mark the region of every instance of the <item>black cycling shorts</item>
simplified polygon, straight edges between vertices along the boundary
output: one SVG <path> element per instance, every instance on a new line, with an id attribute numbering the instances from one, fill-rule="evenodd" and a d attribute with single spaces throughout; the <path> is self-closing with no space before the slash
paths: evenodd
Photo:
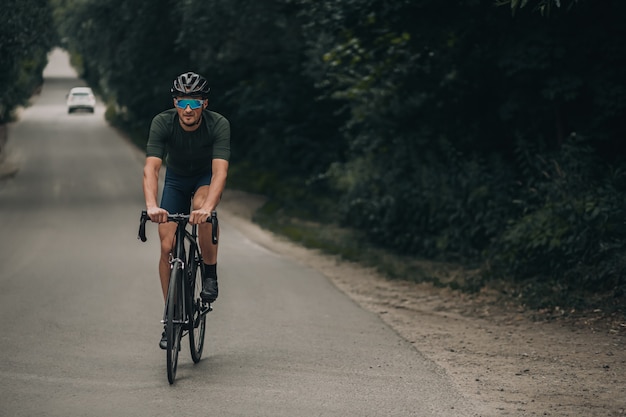
<path id="1" fill-rule="evenodd" d="M 166 172 L 160 207 L 166 210 L 171 214 L 190 214 L 191 200 L 199 187 L 206 185 L 210 185 L 212 177 L 211 171 L 206 173 L 194 176 L 183 176 L 173 173 L 169 168 Z"/>

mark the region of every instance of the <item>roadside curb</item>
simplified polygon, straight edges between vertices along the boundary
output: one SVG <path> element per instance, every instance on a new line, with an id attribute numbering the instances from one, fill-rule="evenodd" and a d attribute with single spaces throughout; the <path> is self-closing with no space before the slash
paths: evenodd
<path id="1" fill-rule="evenodd" d="M 15 176 L 19 170 L 19 168 L 18 164 L 10 162 L 11 161 L 0 161 L 0 180 L 10 178 Z"/>
<path id="2" fill-rule="evenodd" d="M 19 164 L 7 160 L 7 154 L 6 147 L 8 140 L 8 129 L 6 124 L 0 124 L 0 180 L 7 178 L 10 178 L 16 175 L 19 170 Z"/>

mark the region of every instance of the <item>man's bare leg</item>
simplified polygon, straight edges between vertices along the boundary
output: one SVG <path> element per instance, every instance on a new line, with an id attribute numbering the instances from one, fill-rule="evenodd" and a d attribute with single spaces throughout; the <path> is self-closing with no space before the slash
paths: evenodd
<path id="1" fill-rule="evenodd" d="M 158 228 L 161 244 L 161 251 L 158 268 L 164 301 L 166 300 L 171 272 L 170 256 L 175 238 L 175 233 L 177 225 L 175 222 L 161 223 Z"/>

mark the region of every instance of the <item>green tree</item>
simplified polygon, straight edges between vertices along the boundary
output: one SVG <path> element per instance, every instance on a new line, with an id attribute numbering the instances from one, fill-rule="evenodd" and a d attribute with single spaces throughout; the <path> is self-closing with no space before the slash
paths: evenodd
<path id="1" fill-rule="evenodd" d="M 220 0 L 175 2 L 170 0 L 160 0 L 156 2 L 111 0 L 105 2 L 90 0 L 58 0 L 60 8 L 57 18 L 68 48 L 81 58 L 82 76 L 116 104 L 118 115 L 145 133 L 152 117 L 158 112 L 171 105 L 168 92 L 173 78 L 181 72 L 192 70 L 207 76 L 211 86 L 211 108 L 225 114 L 232 122 L 234 134 L 234 160 L 256 173 L 246 178 L 261 179 L 261 183 L 277 178 L 296 183 L 302 190 L 304 182 L 311 183 L 327 170 L 329 163 L 341 157 L 342 141 L 335 140 L 337 128 L 331 115 L 336 106 L 327 100 L 316 100 L 314 81 L 303 71 L 307 60 L 296 7 L 289 0 L 227 1 Z M 257 184 L 267 192 L 271 189 Z"/>
<path id="2" fill-rule="evenodd" d="M 246 164 L 257 179 L 268 175 L 276 181 L 291 182 L 301 190 L 307 180 L 309 184 L 327 170 L 330 163 L 342 157 L 343 145 L 337 138 L 337 125 L 332 115 L 337 106 L 329 101 L 318 98 L 313 79 L 305 72 L 307 60 L 301 28 L 304 23 L 298 15 L 299 8 L 290 0 L 193 0 L 180 4 L 180 14 L 183 18 L 177 44 L 188 49 L 190 60 L 199 71 L 206 74 L 213 87 L 216 108 L 224 112 L 231 120 L 234 131 L 234 161 Z M 189 46 L 188 39 L 194 39 L 193 47 Z"/>
<path id="3" fill-rule="evenodd" d="M 501 6 L 505 5 L 509 5 L 513 14 L 514 14 L 519 10 L 531 5 L 534 10 L 538 10 L 542 15 L 550 15 L 555 8 L 558 9 L 565 5 L 568 9 L 576 4 L 578 0 L 529 0 L 497 0 L 496 4 Z"/>
<path id="4" fill-rule="evenodd" d="M 117 116 L 130 127 L 147 129 L 146 125 L 155 114 L 171 104 L 167 92 L 178 68 L 187 68 L 187 62 L 175 43 L 181 19 L 176 14 L 175 2 L 171 0 L 160 0 L 148 2 L 141 0 L 56 0 L 61 2 L 57 18 L 68 49 L 80 58 L 83 77 L 93 86 L 100 90 L 117 108 Z"/>
<path id="5" fill-rule="evenodd" d="M 52 20 L 52 10 L 47 0 L 6 0 L 3 4 L 3 11 L 0 15 L 0 76 L 0 124 L 5 123 L 9 120 L 11 113 L 17 106 L 26 104 L 37 86 L 41 85 L 43 69 L 47 63 L 47 54 L 57 39 Z"/>
<path id="6" fill-rule="evenodd" d="M 343 133 L 350 150 L 347 162 L 335 164 L 331 173 L 344 197 L 341 203 L 346 224 L 362 228 L 394 250 L 408 254 L 449 259 L 452 253 L 471 259 L 481 259 L 483 253 L 504 254 L 506 275 L 529 277 L 525 270 L 560 280 L 575 282 L 583 270 L 588 274 L 584 282 L 607 283 L 608 273 L 589 276 L 591 270 L 617 271 L 621 262 L 614 243 L 622 236 L 605 233 L 622 213 L 618 202 L 624 194 L 623 184 L 606 176 L 624 161 L 626 127 L 621 116 L 626 108 L 624 97 L 624 26 L 620 21 L 626 10 L 623 2 L 581 2 L 546 19 L 529 13 L 512 15 L 506 10 L 484 2 L 458 1 L 452 9 L 447 2 L 434 1 L 388 2 L 372 0 L 354 0 L 342 2 L 301 0 L 307 20 L 307 43 L 318 59 L 312 61 L 323 93 L 344 104 Z M 575 192 L 560 192 L 564 181 L 557 175 L 538 181 L 546 170 L 519 157 L 523 150 L 534 149 L 540 158 L 569 161 L 580 143 L 570 143 L 576 132 L 587 139 L 584 145 L 594 157 L 581 159 L 577 169 L 569 169 L 568 188 L 586 196 L 581 204 L 570 203 Z M 542 218 L 564 227 L 550 238 Z M 602 246 L 603 256 L 580 256 Z M 597 216 L 581 215 L 581 209 L 593 206 Z M 537 220 L 537 230 L 521 226 Z M 529 255 L 526 243 L 539 249 Z M 535 232 L 542 230 L 546 233 L 540 240 Z M 542 246 L 546 238 L 552 246 Z M 545 263 L 544 255 L 554 260 Z"/>
<path id="7" fill-rule="evenodd" d="M 510 8 L 483 1 L 399 0 L 200 0 L 143 2 L 139 0 L 56 0 L 68 6 L 59 22 L 70 49 L 83 59 L 84 76 L 113 99 L 127 122 L 146 129 L 153 114 L 171 105 L 167 91 L 174 75 L 191 69 L 207 76 L 212 86 L 211 107 L 227 116 L 233 125 L 233 170 L 241 185 L 278 196 L 284 204 L 311 205 L 320 194 L 330 197 L 344 224 L 364 230 L 387 248 L 406 255 L 477 262 L 489 260 L 492 273 L 522 280 L 532 276 L 554 279 L 560 284 L 624 287 L 619 251 L 624 247 L 623 231 L 613 227 L 622 214 L 619 203 L 624 197 L 626 81 L 626 27 L 621 21 L 626 12 L 626 1 L 612 0 L 603 2 L 542 0 L 505 2 Z"/>

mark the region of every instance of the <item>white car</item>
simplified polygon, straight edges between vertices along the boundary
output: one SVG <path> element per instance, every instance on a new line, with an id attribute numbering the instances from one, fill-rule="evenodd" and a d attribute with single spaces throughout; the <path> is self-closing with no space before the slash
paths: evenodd
<path id="1" fill-rule="evenodd" d="M 92 113 L 95 111 L 96 100 L 92 90 L 88 87 L 75 87 L 70 90 L 67 99 L 68 113 L 72 113 L 76 110 L 86 110 Z"/>

